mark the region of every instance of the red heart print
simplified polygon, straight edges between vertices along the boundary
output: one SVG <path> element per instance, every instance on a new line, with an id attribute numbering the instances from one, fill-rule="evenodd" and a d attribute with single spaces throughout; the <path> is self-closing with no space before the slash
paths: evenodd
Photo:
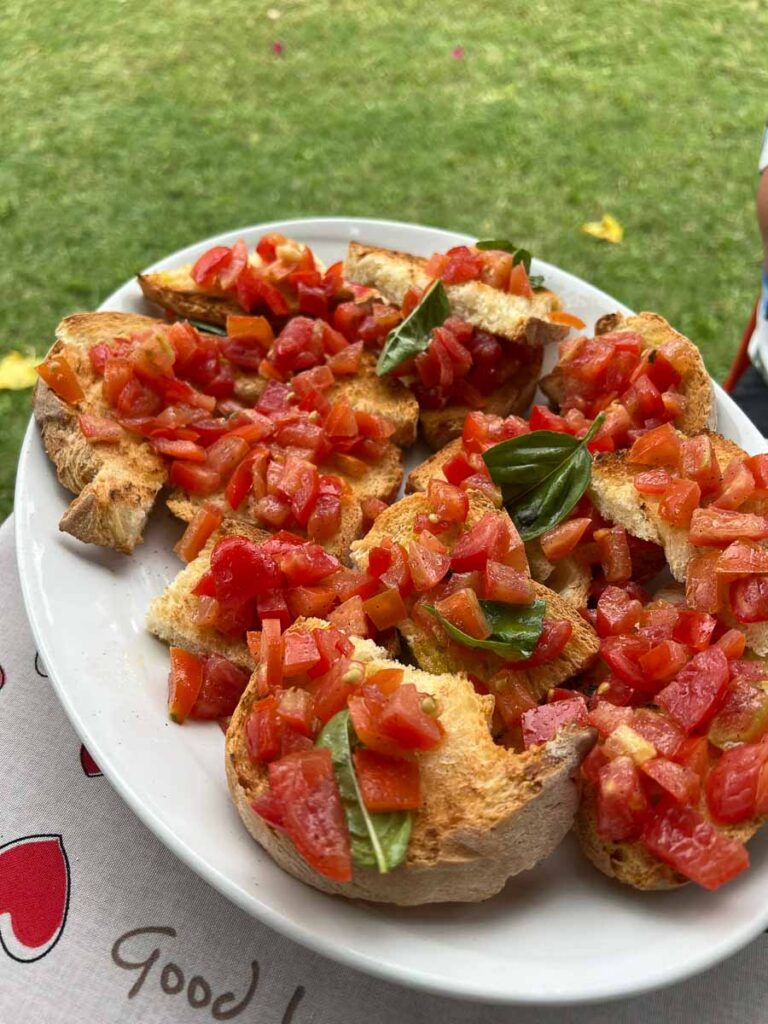
<path id="1" fill-rule="evenodd" d="M 33 835 L 16 839 L 0 848 L 0 943 L 10 957 L 20 962 L 33 962 L 45 956 L 55 945 L 63 931 L 69 906 L 70 880 L 68 858 L 60 835 Z"/>
<path id="2" fill-rule="evenodd" d="M 97 777 L 103 774 L 95 761 L 85 746 L 81 744 L 80 751 L 80 761 L 82 769 L 86 776 L 91 777 Z"/>

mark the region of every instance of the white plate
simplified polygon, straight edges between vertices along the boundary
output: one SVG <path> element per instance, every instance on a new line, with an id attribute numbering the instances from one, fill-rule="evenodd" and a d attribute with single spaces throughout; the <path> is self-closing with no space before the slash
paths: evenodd
<path id="1" fill-rule="evenodd" d="M 481 905 L 401 909 L 352 903 L 320 894 L 282 873 L 248 836 L 228 800 L 223 765 L 223 736 L 216 724 L 171 725 L 165 713 L 168 650 L 142 629 L 146 607 L 181 568 L 171 549 L 181 527 L 161 508 L 154 514 L 144 543 L 131 558 L 81 544 L 56 529 L 70 496 L 59 486 L 31 423 L 21 453 L 16 496 L 18 560 L 25 602 L 37 644 L 60 699 L 83 741 L 126 802 L 168 847 L 223 894 L 268 925 L 330 957 L 391 980 L 455 996 L 505 1003 L 569 1003 L 618 997 L 668 984 L 712 965 L 737 950 L 768 925 L 768 838 L 760 835 L 750 846 L 753 868 L 718 893 L 710 895 L 693 887 L 667 894 L 637 894 L 603 878 L 580 855 L 570 839 L 541 866 L 512 880 L 501 895 Z M 425 255 L 468 240 L 445 231 L 382 221 L 321 219 L 269 224 L 229 233 L 187 248 L 149 269 L 163 269 L 189 262 L 215 242 L 230 244 L 239 236 L 252 245 L 265 230 L 278 230 L 308 243 L 327 263 L 342 257 L 350 238 Z M 554 267 L 540 263 L 535 268 L 564 299 L 566 307 L 591 324 L 598 315 L 624 307 L 599 290 Z M 764 439 L 724 393 L 717 389 L 720 429 L 752 453 L 766 449 Z M 102 309 L 149 312 L 135 283 L 130 281 L 106 300 Z"/>

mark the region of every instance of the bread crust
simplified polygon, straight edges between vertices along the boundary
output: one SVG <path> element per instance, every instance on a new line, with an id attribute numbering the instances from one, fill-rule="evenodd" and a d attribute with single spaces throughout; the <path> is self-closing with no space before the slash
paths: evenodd
<path id="1" fill-rule="evenodd" d="M 54 464 L 61 484 L 76 495 L 60 520 L 59 528 L 84 542 L 111 548 L 129 555 L 141 540 L 146 521 L 167 475 L 164 461 L 147 442 L 127 434 L 118 444 L 106 444 L 87 440 L 79 428 L 78 415 L 85 413 L 103 416 L 110 411 L 102 396 L 101 379 L 95 374 L 88 357 L 89 348 L 98 343 L 111 343 L 116 337 L 159 324 L 157 320 L 133 314 L 103 312 L 75 314 L 64 319 L 56 328 L 56 340 L 48 353 L 66 356 L 85 393 L 83 399 L 75 404 L 64 402 L 40 379 L 33 391 L 33 410 L 47 454 Z"/>
<path id="2" fill-rule="evenodd" d="M 594 741 L 593 730 L 563 730 L 554 740 L 518 755 L 494 744 L 488 727 L 493 702 L 477 694 L 465 676 L 433 675 L 406 667 L 406 680 L 415 683 L 420 691 L 436 696 L 446 733 L 442 746 L 419 755 L 424 803 L 415 816 L 405 864 L 385 875 L 370 869 L 355 868 L 351 883 L 336 883 L 316 873 L 298 854 L 289 838 L 268 826 L 250 807 L 266 787 L 266 771 L 249 761 L 244 740 L 245 725 L 257 696 L 254 676 L 232 717 L 227 734 L 225 762 L 231 796 L 246 828 L 284 870 L 321 891 L 372 901 L 406 905 L 446 902 L 477 902 L 497 894 L 510 876 L 534 866 L 557 846 L 569 828 L 578 803 L 578 789 L 574 777 L 578 765 Z M 377 668 L 393 665 L 371 641 L 355 639 L 355 656 Z"/>
<path id="3" fill-rule="evenodd" d="M 511 676 L 538 697 L 544 696 L 549 689 L 558 685 L 587 668 L 598 654 L 599 641 L 592 627 L 580 616 L 572 605 L 541 584 L 534 582 L 536 597 L 547 601 L 547 619 L 569 619 L 573 628 L 572 638 L 563 652 L 549 663 L 530 669 L 510 670 Z M 400 624 L 399 629 L 418 665 L 427 671 L 441 673 L 470 672 L 481 679 L 488 679 L 502 668 L 503 661 L 492 653 L 474 649 L 465 651 L 454 644 L 439 643 L 429 630 L 409 619 Z M 430 511 L 424 493 L 415 493 L 403 499 L 381 513 L 366 536 L 352 545 L 352 561 L 361 568 L 366 567 L 369 551 L 388 537 L 406 546 L 414 537 L 413 524 L 416 516 Z M 467 525 L 472 526 L 489 511 L 498 512 L 486 496 L 478 491 L 470 491 Z M 448 531 L 441 539 L 450 547 L 457 535 Z"/>
<path id="4" fill-rule="evenodd" d="M 138 283 L 147 300 L 186 319 L 191 319 L 218 326 L 225 326 L 227 315 L 240 315 L 244 312 L 237 303 L 225 297 L 207 294 L 195 283 L 190 274 L 191 264 L 175 270 L 136 275 Z"/>
<path id="5" fill-rule="evenodd" d="M 715 430 L 717 419 L 713 385 L 705 366 L 699 349 L 694 343 L 677 331 L 659 314 L 651 312 L 642 312 L 636 315 L 625 316 L 619 312 L 603 316 L 595 323 L 595 335 L 598 336 L 616 331 L 634 331 L 641 335 L 645 349 L 656 349 L 665 341 L 675 339 L 683 344 L 683 366 L 680 390 L 685 398 L 685 410 L 676 425 L 684 434 L 693 435 L 708 429 Z M 540 387 L 557 408 L 561 405 L 563 397 L 561 375 L 558 367 L 540 381 Z"/>

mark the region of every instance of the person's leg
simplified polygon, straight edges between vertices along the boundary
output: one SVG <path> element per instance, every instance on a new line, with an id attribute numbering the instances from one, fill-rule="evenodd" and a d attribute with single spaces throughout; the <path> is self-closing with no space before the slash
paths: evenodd
<path id="1" fill-rule="evenodd" d="M 763 435 L 768 436 L 768 387 L 762 377 L 753 366 L 749 366 L 737 383 L 731 394 L 731 396 L 760 431 Z"/>

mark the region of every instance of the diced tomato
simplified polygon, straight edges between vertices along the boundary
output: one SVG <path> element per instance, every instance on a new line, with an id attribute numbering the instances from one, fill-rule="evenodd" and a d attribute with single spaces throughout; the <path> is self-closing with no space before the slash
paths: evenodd
<path id="1" fill-rule="evenodd" d="M 668 470 L 660 467 L 659 469 L 649 470 L 636 474 L 633 481 L 635 489 L 641 494 L 660 495 L 664 494 L 672 483 L 672 478 Z"/>
<path id="2" fill-rule="evenodd" d="M 723 475 L 722 490 L 712 503 L 713 507 L 735 510 L 741 507 L 754 493 L 756 488 L 755 479 L 744 461 L 734 458 L 726 468 Z"/>
<path id="3" fill-rule="evenodd" d="M 182 536 L 174 549 L 183 561 L 189 562 L 196 558 L 214 531 L 218 529 L 221 524 L 223 517 L 220 510 L 211 506 L 201 506 L 196 512 L 193 518 L 188 524 Z"/>
<path id="4" fill-rule="evenodd" d="M 35 367 L 37 373 L 46 384 L 64 401 L 71 404 L 77 403 L 85 397 L 83 389 L 70 363 L 64 355 L 52 354 L 47 357 L 45 361 Z"/>
<path id="5" fill-rule="evenodd" d="M 737 540 L 762 540 L 768 537 L 768 517 L 756 514 L 710 508 L 696 509 L 692 517 L 689 536 L 690 543 L 700 546 L 724 547 Z"/>
<path id="6" fill-rule="evenodd" d="M 530 746 L 546 742 L 553 738 L 561 728 L 572 723 L 585 724 L 587 720 L 587 709 L 585 699 L 579 694 L 575 694 L 569 699 L 563 699 L 523 711 L 521 718 L 523 745 L 527 750 Z"/>
<path id="7" fill-rule="evenodd" d="M 533 299 L 533 293 L 527 272 L 523 263 L 519 262 L 513 266 L 511 271 L 507 290 L 511 294 L 518 295 L 529 300 Z"/>
<path id="8" fill-rule="evenodd" d="M 79 426 L 84 436 L 91 441 L 113 444 L 118 443 L 126 436 L 122 427 L 111 418 L 90 414 L 83 414 L 78 417 Z"/>
<path id="9" fill-rule="evenodd" d="M 634 442 L 627 456 L 628 462 L 650 465 L 671 467 L 675 469 L 679 466 L 681 451 L 681 444 L 679 435 L 671 424 L 667 423 L 645 433 Z"/>
<path id="10" fill-rule="evenodd" d="M 573 634 L 573 625 L 569 620 L 565 619 L 544 620 L 543 628 L 531 657 L 525 659 L 521 659 L 516 662 L 516 668 L 527 669 L 534 668 L 554 660 L 565 650 Z"/>
<path id="11" fill-rule="evenodd" d="M 276 560 L 290 587 L 313 585 L 325 580 L 340 569 L 340 564 L 338 559 L 317 545 L 309 543 L 302 543 L 290 546 L 277 556 Z"/>
<path id="12" fill-rule="evenodd" d="M 427 494 L 427 500 L 431 510 L 442 520 L 452 523 L 463 523 L 466 519 L 469 506 L 469 502 L 466 492 L 450 483 L 433 478 L 429 482 Z"/>
<path id="13" fill-rule="evenodd" d="M 219 474 L 202 463 L 196 463 L 184 460 L 176 460 L 171 463 L 169 474 L 169 480 L 171 484 L 191 494 L 204 497 L 210 496 L 221 488 L 221 480 Z"/>
<path id="14" fill-rule="evenodd" d="M 170 649 L 170 662 L 168 708 L 170 718 L 178 724 L 183 723 L 189 715 L 198 697 L 202 685 L 204 668 L 202 659 L 191 653 L 173 645 Z"/>
<path id="15" fill-rule="evenodd" d="M 390 696 L 381 711 L 377 724 L 378 730 L 382 736 L 396 744 L 404 750 L 431 750 L 441 742 L 443 735 L 443 728 L 437 717 L 424 709 L 426 704 L 434 705 L 434 699 L 420 693 L 413 684 L 405 683 Z"/>
<path id="16" fill-rule="evenodd" d="M 756 811 L 757 789 L 760 773 L 768 758 L 768 746 L 765 742 L 740 745 L 724 751 L 707 776 L 706 785 L 707 805 L 714 820 L 728 824 L 735 824 L 753 817 Z"/>
<path id="17" fill-rule="evenodd" d="M 191 269 L 191 275 L 194 281 L 202 287 L 209 287 L 213 285 L 220 272 L 232 262 L 232 250 L 226 246 L 215 246 L 201 255 Z"/>
<path id="18" fill-rule="evenodd" d="M 749 861 L 746 850 L 742 844 L 725 836 L 693 809 L 669 801 L 661 804 L 655 811 L 642 835 L 643 844 L 658 858 L 686 877 L 709 890 L 714 890 L 748 867 Z"/>
<path id="19" fill-rule="evenodd" d="M 248 683 L 249 673 L 222 656 L 214 654 L 205 657 L 201 687 L 196 701 L 190 712 L 189 718 L 200 720 L 217 719 L 231 715 L 234 711 Z"/>
<path id="20" fill-rule="evenodd" d="M 640 601 L 633 599 L 622 589 L 612 586 L 607 586 L 600 595 L 597 604 L 597 613 L 595 627 L 599 636 L 604 637 L 629 633 L 639 621 L 642 610 Z"/>
<path id="21" fill-rule="evenodd" d="M 719 555 L 716 551 L 691 558 L 686 569 L 686 602 L 690 608 L 700 612 L 715 613 L 721 608 L 721 594 L 716 569 Z"/>
<path id="22" fill-rule="evenodd" d="M 713 717 L 724 699 L 729 679 L 728 661 L 722 649 L 715 646 L 697 653 L 667 686 L 656 695 L 656 703 L 665 709 L 689 734 Z"/>
<path id="23" fill-rule="evenodd" d="M 350 635 L 364 637 L 369 634 L 369 629 L 362 598 L 358 595 L 349 598 L 328 614 L 328 620 L 341 630 Z"/>
<path id="24" fill-rule="evenodd" d="M 284 648 L 283 659 L 283 672 L 285 676 L 289 677 L 306 672 L 318 662 L 320 657 L 319 651 L 313 634 L 303 631 L 298 632 L 288 630 L 283 639 Z"/>
<path id="25" fill-rule="evenodd" d="M 158 453 L 168 458 L 198 463 L 203 463 L 206 459 L 206 450 L 200 446 L 189 440 L 181 440 L 159 437 L 151 439 L 152 445 Z"/>
<path id="26" fill-rule="evenodd" d="M 626 530 L 620 526 L 594 530 L 594 538 L 598 546 L 601 562 L 606 580 L 610 583 L 623 581 L 630 579 L 632 572 L 632 565 Z"/>
<path id="27" fill-rule="evenodd" d="M 714 746 L 724 749 L 738 744 L 756 742 L 768 729 L 768 696 L 762 688 L 745 679 L 733 678 L 721 707 L 710 723 L 708 733 L 708 739 Z"/>
<path id="28" fill-rule="evenodd" d="M 436 602 L 435 609 L 441 615 L 452 625 L 466 634 L 481 641 L 491 635 L 491 628 L 474 591 L 468 588 L 463 588 Z"/>
<path id="29" fill-rule="evenodd" d="M 761 491 L 768 490 L 768 454 L 762 454 L 749 457 L 744 463 L 749 470 L 754 479 L 756 488 Z"/>
<path id="30" fill-rule="evenodd" d="M 534 405 L 529 416 L 529 424 L 532 431 L 545 430 L 554 431 L 560 433 L 570 433 L 567 422 L 563 417 L 556 414 L 544 406 L 538 405 Z"/>
<path id="31" fill-rule="evenodd" d="M 439 551 L 432 550 L 419 541 L 411 540 L 408 547 L 408 560 L 414 587 L 417 591 L 422 592 L 429 590 L 438 584 L 445 576 L 452 564 L 450 556 Z"/>
<path id="32" fill-rule="evenodd" d="M 700 434 L 694 437 L 688 438 L 682 441 L 680 467 L 682 475 L 698 484 L 704 496 L 718 491 L 722 481 L 722 474 L 710 436 L 706 434 Z"/>
<path id="33" fill-rule="evenodd" d="M 716 646 L 720 647 L 724 652 L 729 661 L 740 658 L 744 652 L 746 644 L 746 638 L 743 632 L 738 629 L 734 628 L 728 630 L 720 636 L 716 642 Z"/>
<path id="34" fill-rule="evenodd" d="M 340 497 L 334 494 L 320 493 L 317 498 L 308 520 L 306 528 L 308 537 L 313 540 L 321 543 L 333 537 L 340 529 L 342 518 L 342 505 Z M 318 486 L 322 488 L 322 476 Z"/>
<path id="35" fill-rule="evenodd" d="M 628 724 L 633 721 L 633 713 L 630 708 L 616 705 L 604 699 L 598 699 L 589 710 L 587 717 L 588 724 L 596 728 L 602 737 L 606 737 L 622 724 Z"/>
<path id="36" fill-rule="evenodd" d="M 569 555 L 582 539 L 586 531 L 592 524 L 592 518 L 583 517 L 570 519 L 541 535 L 540 542 L 543 553 L 549 561 L 557 561 Z"/>
<path id="37" fill-rule="evenodd" d="M 634 731 L 653 744 L 661 755 L 667 758 L 676 758 L 681 749 L 686 741 L 686 734 L 675 720 L 659 711 L 646 708 L 638 708 L 632 712 L 629 723 Z"/>
<path id="38" fill-rule="evenodd" d="M 240 603 L 267 591 L 281 586 L 282 580 L 277 564 L 268 551 L 243 537 L 229 536 L 218 541 L 211 554 L 211 571 L 215 580 L 216 596 L 219 601 L 231 603 Z"/>
<path id="39" fill-rule="evenodd" d="M 490 560 L 486 563 L 483 581 L 483 590 L 485 599 L 511 604 L 531 604 L 535 597 L 530 577 L 514 568 L 495 561 Z"/>
<path id="40" fill-rule="evenodd" d="M 639 659 L 651 649 L 651 644 L 646 637 L 630 635 L 631 636 L 609 636 L 601 641 L 600 652 L 603 659 L 612 671 L 621 679 L 636 688 L 645 691 L 648 686 L 645 675 L 640 667 Z M 652 685 L 650 690 L 654 691 L 656 687 Z"/>
<path id="41" fill-rule="evenodd" d="M 325 618 L 335 602 L 336 598 L 334 590 L 328 586 L 314 586 L 308 587 L 301 586 L 292 588 L 286 592 L 286 599 L 292 618 L 307 617 Z"/>
<path id="42" fill-rule="evenodd" d="M 364 601 L 363 607 L 366 614 L 373 623 L 377 630 L 382 631 L 395 626 L 406 618 L 408 614 L 407 609 L 398 590 L 390 588 Z"/>
<path id="43" fill-rule="evenodd" d="M 281 751 L 281 730 L 277 715 L 277 698 L 272 694 L 254 703 L 251 713 L 245 724 L 245 737 L 246 747 L 250 760 L 255 763 L 266 763 L 278 757 Z"/>
<path id="44" fill-rule="evenodd" d="M 680 610 L 673 632 L 673 639 L 680 643 L 698 650 L 704 650 L 709 644 L 716 625 L 716 618 L 711 615 L 696 611 Z"/>
<path id="45" fill-rule="evenodd" d="M 736 580 L 730 587 L 729 598 L 730 606 L 737 621 L 743 624 L 749 624 L 768 620 L 768 576 L 756 575 Z"/>
<path id="46" fill-rule="evenodd" d="M 460 536 L 453 548 L 450 565 L 453 572 L 463 572 L 483 569 L 488 560 L 504 561 L 509 549 L 509 534 L 501 515 L 497 513 L 488 512 L 469 530 Z"/>
<path id="47" fill-rule="evenodd" d="M 629 756 L 624 755 L 616 758 L 600 768 L 598 775 L 597 798 L 597 832 L 603 840 L 611 842 L 636 840 L 641 834 L 649 812 L 647 799 L 643 790 L 637 766 Z"/>
<path id="48" fill-rule="evenodd" d="M 335 777 L 330 752 L 326 747 L 313 749 L 290 754 L 269 764 L 269 781 L 271 791 L 282 810 L 282 826 L 294 843 L 298 852 L 314 870 L 335 881 L 342 882 L 350 881 L 352 876 L 348 828 Z M 257 800 L 252 807 L 259 814 L 260 804 Z"/>
<path id="49" fill-rule="evenodd" d="M 404 600 L 413 590 L 413 582 L 409 566 L 408 557 L 403 546 L 395 542 L 389 550 L 388 557 L 383 553 L 388 550 L 384 548 L 373 549 L 369 557 L 369 570 L 374 576 L 378 576 L 383 584 L 387 587 L 398 589 Z"/>
<path id="50" fill-rule="evenodd" d="M 673 640 L 663 640 L 649 651 L 639 657 L 638 664 L 647 677 L 648 681 L 661 684 L 669 680 L 679 672 L 687 663 L 689 659 L 688 652 L 685 646 Z"/>
<path id="51" fill-rule="evenodd" d="M 698 508 L 701 497 L 701 491 L 698 483 L 692 480 L 680 479 L 672 480 L 663 493 L 658 510 L 660 516 L 666 521 L 675 526 L 686 528 L 690 525 L 693 514 Z"/>
<path id="52" fill-rule="evenodd" d="M 359 748 L 353 755 L 355 769 L 364 805 L 371 812 L 381 812 L 418 810 L 421 805 L 420 776 L 418 763 L 400 758 L 393 758 L 365 748 Z"/>
<path id="53" fill-rule="evenodd" d="M 563 311 L 556 310 L 548 313 L 548 318 L 550 322 L 580 330 L 586 326 L 585 322 L 573 314 Z"/>
<path id="54" fill-rule="evenodd" d="M 405 673 L 404 669 L 400 668 L 384 668 L 368 672 L 366 676 L 366 681 L 372 685 L 377 687 L 384 695 L 389 696 L 401 685 L 404 679 Z"/>
<path id="55" fill-rule="evenodd" d="M 738 540 L 729 545 L 722 553 L 718 560 L 716 570 L 719 574 L 732 578 L 754 574 L 768 573 L 768 549 L 754 541 Z"/>
<path id="56" fill-rule="evenodd" d="M 501 670 L 488 681 L 488 688 L 495 698 L 495 706 L 507 730 L 519 726 L 522 714 L 537 707 L 537 700 L 523 682 L 506 670 Z"/>

